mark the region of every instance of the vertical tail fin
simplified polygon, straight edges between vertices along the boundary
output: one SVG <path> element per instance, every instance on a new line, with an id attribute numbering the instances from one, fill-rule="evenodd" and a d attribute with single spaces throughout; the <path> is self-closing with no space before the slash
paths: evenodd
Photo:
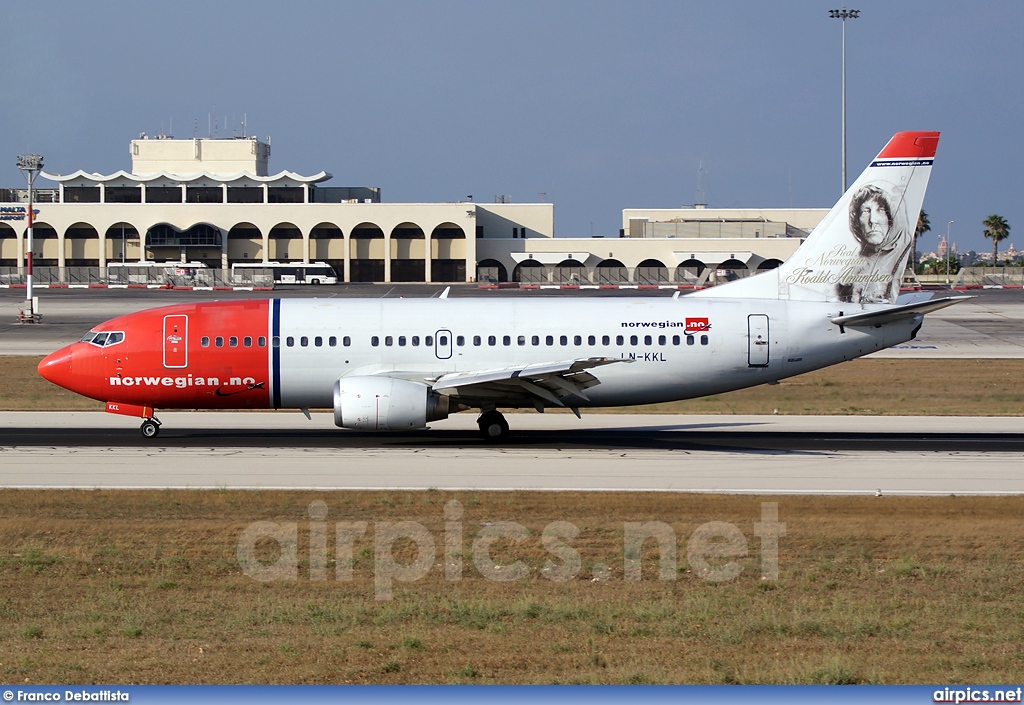
<path id="1" fill-rule="evenodd" d="M 776 270 L 699 293 L 711 297 L 743 297 L 867 303 L 891 303 L 896 301 L 903 272 L 910 254 L 913 235 L 921 209 L 939 137 L 939 132 L 901 132 L 894 136 L 793 255 Z"/>

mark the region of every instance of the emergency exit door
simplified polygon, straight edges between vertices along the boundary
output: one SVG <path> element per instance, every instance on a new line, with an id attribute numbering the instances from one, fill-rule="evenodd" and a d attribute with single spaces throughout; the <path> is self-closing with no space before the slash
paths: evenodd
<path id="1" fill-rule="evenodd" d="M 750 314 L 748 318 L 748 367 L 766 367 L 769 363 L 770 346 L 769 341 L 769 319 L 767 315 L 761 314 Z"/>
<path id="2" fill-rule="evenodd" d="M 187 315 L 169 315 L 164 317 L 163 336 L 163 364 L 165 368 L 184 368 L 188 366 L 187 353 L 187 333 L 188 319 Z"/>

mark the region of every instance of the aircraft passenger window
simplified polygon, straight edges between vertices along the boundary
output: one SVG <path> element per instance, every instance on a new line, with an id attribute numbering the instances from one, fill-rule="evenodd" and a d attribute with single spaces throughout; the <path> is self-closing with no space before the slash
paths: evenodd
<path id="1" fill-rule="evenodd" d="M 201 339 L 200 344 L 201 342 L 201 347 L 205 347 L 203 348 L 209 347 L 210 343 L 210 338 L 207 336 L 203 336 Z"/>
<path id="2" fill-rule="evenodd" d="M 604 346 L 610 345 L 610 336 L 606 335 L 602 337 L 602 345 L 606 345 Z"/>
<path id="3" fill-rule="evenodd" d="M 596 345 L 596 337 L 592 335 L 588 337 L 588 345 L 592 346 Z"/>
<path id="4" fill-rule="evenodd" d="M 563 335 L 559 338 L 560 345 L 565 346 L 568 344 L 568 340 L 567 336 Z"/>
<path id="5" fill-rule="evenodd" d="M 272 346 L 276 348 L 280 348 L 280 337 L 278 336 L 273 336 L 272 341 Z"/>
<path id="6" fill-rule="evenodd" d="M 374 348 L 375 347 L 379 346 L 379 337 L 377 336 L 372 336 L 371 340 L 371 344 Z"/>
<path id="7" fill-rule="evenodd" d="M 531 343 L 534 347 L 540 345 L 540 337 L 535 335 L 536 336 L 532 336 Z"/>
<path id="8" fill-rule="evenodd" d="M 439 336 L 438 340 L 438 344 L 442 346 L 447 346 L 448 344 L 448 340 L 447 336 Z"/>
<path id="9" fill-rule="evenodd" d="M 701 345 L 707 345 L 709 344 L 709 340 L 707 335 L 701 335 L 701 337 L 700 341 Z"/>
<path id="10" fill-rule="evenodd" d="M 403 347 L 407 345 L 406 344 L 407 340 L 405 336 L 399 336 L 398 339 L 398 345 Z"/>
<path id="11" fill-rule="evenodd" d="M 411 338 L 411 342 L 412 346 L 419 346 L 420 344 L 420 340 L 419 336 L 412 336 Z"/>
<path id="12" fill-rule="evenodd" d="M 518 345 L 522 346 L 526 345 L 526 336 L 522 335 L 519 335 L 517 341 Z"/>
<path id="13" fill-rule="evenodd" d="M 424 341 L 424 345 L 428 347 L 433 346 L 434 342 L 432 336 L 425 336 Z"/>
<path id="14" fill-rule="evenodd" d="M 343 339 L 343 345 L 347 347 L 351 345 L 351 338 L 348 336 L 344 336 Z"/>
<path id="15" fill-rule="evenodd" d="M 290 336 L 288 336 L 285 341 L 287 347 L 292 347 L 295 345 L 295 341 L 294 337 Z"/>
<path id="16" fill-rule="evenodd" d="M 491 335 L 493 336 L 488 336 L 488 346 L 492 346 L 496 345 L 496 336 Z"/>
<path id="17" fill-rule="evenodd" d="M 461 347 L 465 345 L 465 337 L 461 335 L 460 335 L 456 337 L 456 342 L 457 346 Z"/>
<path id="18" fill-rule="evenodd" d="M 392 346 L 393 344 L 393 337 L 391 336 L 385 336 L 384 342 L 385 346 Z"/>
<path id="19" fill-rule="evenodd" d="M 545 341 L 547 346 L 551 346 L 554 345 L 554 337 L 550 335 L 547 335 Z"/>
<path id="20" fill-rule="evenodd" d="M 265 336 L 261 336 L 257 338 L 257 345 L 260 347 L 266 347 L 267 340 Z"/>
<path id="21" fill-rule="evenodd" d="M 238 339 L 236 336 L 233 336 L 229 337 L 229 346 L 232 347 L 237 347 L 238 345 Z"/>
<path id="22" fill-rule="evenodd" d="M 309 340 L 307 336 L 302 336 L 300 339 L 300 345 L 303 347 L 307 347 L 309 343 Z"/>
<path id="23" fill-rule="evenodd" d="M 647 345 L 651 345 L 652 343 L 652 336 L 648 335 L 644 337 L 644 344 Z"/>
<path id="24" fill-rule="evenodd" d="M 630 344 L 634 346 L 638 344 L 638 336 L 634 335 L 633 335 L 631 336 L 630 337 Z"/>
<path id="25" fill-rule="evenodd" d="M 658 344 L 661 345 L 666 345 L 667 341 L 666 336 L 662 335 L 660 335 L 658 339 Z"/>
<path id="26" fill-rule="evenodd" d="M 694 336 L 690 335 L 686 336 L 687 345 L 690 346 L 694 345 L 695 339 L 694 341 Z"/>
<path id="27" fill-rule="evenodd" d="M 473 345 L 476 346 L 480 346 L 481 344 L 481 337 L 477 335 L 478 336 L 473 336 Z"/>
<path id="28" fill-rule="evenodd" d="M 317 347 L 322 347 L 323 343 L 323 338 L 320 336 L 316 336 L 314 339 L 314 345 Z"/>
<path id="29" fill-rule="evenodd" d="M 616 345 L 620 346 L 624 345 L 624 338 L 622 335 L 618 335 L 617 337 L 616 335 Z"/>
<path id="30" fill-rule="evenodd" d="M 246 347 L 251 347 L 252 345 L 252 337 L 248 336 L 247 336 L 243 338 L 243 346 Z"/>
<path id="31" fill-rule="evenodd" d="M 223 337 L 219 336 L 218 335 L 215 339 L 215 346 L 218 347 L 223 347 L 224 341 Z"/>
<path id="32" fill-rule="evenodd" d="M 680 336 L 675 334 L 672 338 L 672 344 L 676 346 L 680 345 Z"/>
<path id="33" fill-rule="evenodd" d="M 578 346 L 582 345 L 582 337 L 583 336 L 577 335 L 575 336 L 574 337 L 574 345 Z"/>
<path id="34" fill-rule="evenodd" d="M 503 337 L 503 345 L 508 346 L 512 345 L 511 344 L 511 337 L 507 335 L 506 335 L 504 336 Z"/>
<path id="35" fill-rule="evenodd" d="M 335 336 L 330 336 L 328 340 L 328 343 L 329 347 L 336 347 L 337 345 L 337 337 Z"/>

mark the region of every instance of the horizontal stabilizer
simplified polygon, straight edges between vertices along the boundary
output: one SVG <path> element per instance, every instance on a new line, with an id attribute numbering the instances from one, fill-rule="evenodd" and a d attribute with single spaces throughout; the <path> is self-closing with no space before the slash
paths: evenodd
<path id="1" fill-rule="evenodd" d="M 914 315 L 930 313 L 956 304 L 971 298 L 973 296 L 954 296 L 889 307 L 882 309 L 846 315 L 837 316 L 831 319 L 832 324 L 841 326 L 872 326 L 881 325 L 902 319 Z"/>

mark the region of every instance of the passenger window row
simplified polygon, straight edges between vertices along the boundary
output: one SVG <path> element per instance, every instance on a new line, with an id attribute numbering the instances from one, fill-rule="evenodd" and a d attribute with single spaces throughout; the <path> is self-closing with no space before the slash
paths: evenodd
<path id="1" fill-rule="evenodd" d="M 698 340 L 695 335 L 684 335 L 660 336 L 642 335 L 643 346 L 652 346 L 656 344 L 660 346 L 679 346 L 684 344 L 690 346 L 697 344 Z M 431 348 L 434 344 L 434 336 L 390 336 L 383 336 L 383 346 L 414 347 L 425 346 Z M 294 347 L 297 340 L 299 347 L 309 347 L 311 340 L 314 347 L 322 347 L 325 339 L 320 336 L 312 337 L 302 336 L 297 339 L 291 335 L 284 339 L 285 347 Z M 635 335 L 627 336 L 619 335 L 614 337 L 614 345 L 619 346 L 629 345 L 636 346 L 641 344 L 641 336 Z M 528 339 L 531 346 L 542 346 L 542 336 L 529 336 L 521 335 L 516 337 L 516 345 L 526 347 Z M 562 335 L 557 337 L 557 346 L 570 346 L 570 336 Z M 543 338 L 543 344 L 547 346 L 556 346 L 556 336 L 548 335 Z M 471 338 L 473 347 L 484 346 L 484 337 L 477 335 Z M 576 335 L 571 337 L 573 346 L 584 346 L 584 336 Z M 486 337 L 486 346 L 498 346 L 498 336 L 492 335 Z M 459 347 L 467 346 L 466 336 L 458 335 L 455 339 L 455 345 Z M 513 346 L 513 337 L 506 335 L 501 337 L 501 346 Z M 586 346 L 598 346 L 597 336 L 591 335 L 586 337 Z M 605 335 L 601 337 L 601 346 L 612 346 L 612 336 Z M 380 336 L 372 336 L 370 340 L 372 347 L 380 347 L 382 340 Z M 449 344 L 447 335 L 439 335 L 437 341 L 438 345 L 445 346 Z M 337 337 L 331 335 L 327 340 L 328 347 L 336 347 L 338 343 Z M 699 344 L 703 346 L 709 345 L 709 337 L 703 333 L 699 338 Z M 342 345 L 348 348 L 351 344 L 351 336 L 343 336 Z M 281 347 L 280 337 L 274 337 L 271 344 L 275 347 Z"/>
<path id="2" fill-rule="evenodd" d="M 241 337 L 235 336 L 230 336 L 226 338 L 223 336 L 215 336 L 212 340 L 214 346 L 219 348 L 225 346 L 225 340 L 228 347 L 238 347 L 240 340 L 242 347 L 248 348 L 253 346 L 254 337 L 248 336 Z M 201 347 L 206 348 L 210 347 L 211 343 L 211 337 L 207 336 L 202 336 L 200 341 Z M 257 347 L 266 347 L 267 341 L 266 336 L 259 336 L 256 340 Z"/>

